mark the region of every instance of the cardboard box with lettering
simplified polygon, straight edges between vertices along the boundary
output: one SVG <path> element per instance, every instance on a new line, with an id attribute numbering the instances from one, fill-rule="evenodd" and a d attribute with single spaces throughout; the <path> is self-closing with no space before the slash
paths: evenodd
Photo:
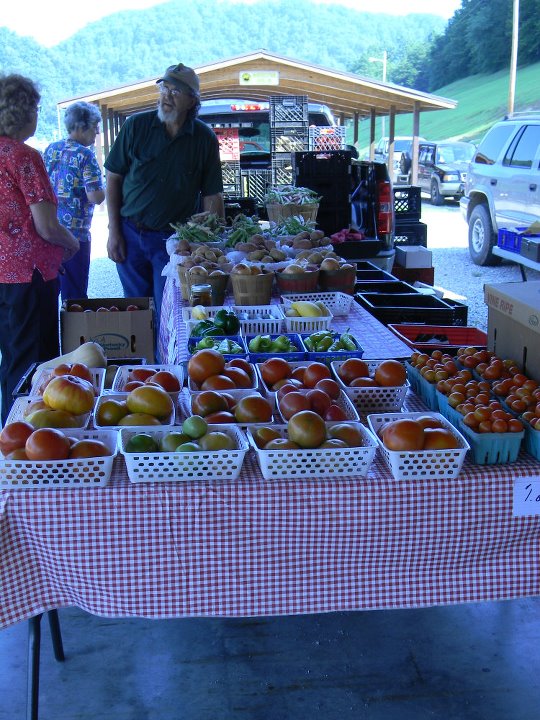
<path id="1" fill-rule="evenodd" d="M 487 285 L 483 286 L 485 301 L 488 306 L 488 348 L 492 350 L 502 359 L 513 359 L 520 365 L 526 375 L 540 382 L 540 281 L 526 281 Z"/>
<path id="2" fill-rule="evenodd" d="M 134 298 L 113 298 L 71 299 L 63 302 L 60 314 L 61 341 L 62 353 L 69 352 L 85 342 L 92 341 L 100 344 L 108 358 L 143 357 L 151 364 L 154 360 L 154 306 L 152 298 L 144 297 Z M 69 310 L 73 305 L 82 307 L 83 311 Z M 119 309 L 111 311 L 110 307 Z"/>
<path id="3" fill-rule="evenodd" d="M 430 268 L 432 265 L 432 253 L 423 246 L 396 246 L 396 253 L 395 260 L 401 266 L 405 268 Z"/>

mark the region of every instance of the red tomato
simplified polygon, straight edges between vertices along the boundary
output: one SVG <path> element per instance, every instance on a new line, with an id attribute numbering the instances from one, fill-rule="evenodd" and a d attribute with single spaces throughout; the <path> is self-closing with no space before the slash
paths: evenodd
<path id="1" fill-rule="evenodd" d="M 237 422 L 242 423 L 267 423 L 271 421 L 273 416 L 272 412 L 272 408 L 270 404 L 266 399 L 259 395 L 255 394 L 242 397 L 234 407 L 234 416 Z"/>
<path id="2" fill-rule="evenodd" d="M 396 360 L 391 359 L 385 360 L 378 365 L 375 371 L 374 376 L 375 381 L 381 386 L 386 387 L 396 387 L 403 386 L 406 381 L 406 370 L 402 363 Z"/>
<path id="3" fill-rule="evenodd" d="M 226 423 L 228 424 L 237 422 L 235 417 L 233 413 L 229 411 L 221 410 L 208 414 L 204 419 L 210 424 L 217 424 Z"/>
<path id="4" fill-rule="evenodd" d="M 301 411 L 311 409 L 311 404 L 309 399 L 306 394 L 298 391 L 293 391 L 285 394 L 277 400 L 279 410 L 284 419 L 288 420 L 295 414 Z"/>
<path id="5" fill-rule="evenodd" d="M 328 427 L 328 436 L 334 439 L 338 439 L 345 442 L 348 447 L 358 447 L 364 445 L 364 439 L 361 431 L 358 426 L 348 422 L 342 422 Z"/>
<path id="6" fill-rule="evenodd" d="M 84 414 L 91 411 L 94 405 L 95 397 L 93 384 L 81 378 L 70 375 L 64 375 L 52 378 L 45 388 L 43 395 L 44 402 L 52 409 L 63 410 L 78 415 Z"/>
<path id="7" fill-rule="evenodd" d="M 343 408 L 336 403 L 332 402 L 332 403 L 326 411 L 323 417 L 325 421 L 330 422 L 339 422 L 347 420 L 347 414 Z"/>
<path id="8" fill-rule="evenodd" d="M 379 387 L 378 383 L 374 379 L 370 377 L 358 377 L 351 380 L 348 387 Z"/>
<path id="9" fill-rule="evenodd" d="M 86 458 L 110 456 L 111 452 L 105 443 L 99 440 L 85 439 L 81 439 L 70 446 L 69 454 L 69 458 Z"/>
<path id="10" fill-rule="evenodd" d="M 402 418 L 388 423 L 384 428 L 382 434 L 382 439 L 385 446 L 392 451 L 413 451 L 422 450 L 424 443 L 424 430 L 421 424 L 414 419 Z"/>
<path id="11" fill-rule="evenodd" d="M 86 380 L 91 383 L 93 383 L 93 379 L 92 374 L 90 370 L 86 364 L 82 363 L 72 363 L 69 374 L 82 378 Z"/>
<path id="12" fill-rule="evenodd" d="M 164 370 L 160 370 L 151 376 L 146 382 L 158 385 L 168 392 L 177 392 L 181 389 L 179 380 L 175 374 L 170 371 Z"/>
<path id="13" fill-rule="evenodd" d="M 155 374 L 156 370 L 152 368 L 147 368 L 142 366 L 133 368 L 129 373 L 129 379 L 132 380 L 144 382 Z"/>
<path id="14" fill-rule="evenodd" d="M 25 449 L 28 459 L 33 460 L 62 460 L 68 457 L 70 449 L 70 442 L 68 437 L 58 430 L 51 428 L 42 428 L 34 431 L 28 438 L 25 445 Z"/>
<path id="15" fill-rule="evenodd" d="M 305 387 L 310 388 L 314 388 L 317 383 L 322 379 L 331 378 L 331 371 L 326 364 L 318 362 L 313 362 L 308 365 L 304 373 L 303 380 Z"/>
<path id="16" fill-rule="evenodd" d="M 223 375 L 229 378 L 234 384 L 236 388 L 243 389 L 249 389 L 253 387 L 253 381 L 252 376 L 247 373 L 244 369 L 232 366 L 234 367 L 226 367 L 223 371 Z"/>
<path id="17" fill-rule="evenodd" d="M 291 374 L 292 370 L 290 365 L 284 358 L 274 357 L 264 361 L 259 367 L 261 376 L 267 386 L 271 387 L 279 381 L 288 378 Z"/>
<path id="18" fill-rule="evenodd" d="M 315 389 L 324 391 L 331 399 L 337 399 L 340 395 L 341 391 L 340 387 L 337 382 L 329 378 L 324 378 L 315 385 Z"/>
<path id="19" fill-rule="evenodd" d="M 423 450 L 433 449 L 437 450 L 442 449 L 451 449 L 458 448 L 459 446 L 458 440 L 450 430 L 445 428 L 426 428 L 424 434 L 424 443 Z"/>
<path id="20" fill-rule="evenodd" d="M 223 374 L 216 374 L 208 377 L 201 383 L 200 388 L 203 390 L 233 390 L 237 388 L 235 382 L 229 377 Z"/>
<path id="21" fill-rule="evenodd" d="M 122 391 L 129 392 L 133 390 L 138 387 L 142 387 L 146 383 L 140 380 L 129 380 L 124 386 Z"/>
<path id="22" fill-rule="evenodd" d="M 173 411 L 173 402 L 170 396 L 166 391 L 159 387 L 145 384 L 141 387 L 136 388 L 127 395 L 126 403 L 129 413 L 136 414 L 145 414 L 153 416 L 161 420 L 169 419 Z"/>
<path id="23" fill-rule="evenodd" d="M 367 363 L 358 358 L 349 358 L 343 362 L 338 371 L 337 371 L 340 378 L 346 385 L 350 385 L 354 379 L 362 377 L 369 377 L 369 369 Z"/>
<path id="24" fill-rule="evenodd" d="M 324 418 L 326 413 L 332 404 L 332 400 L 328 394 L 319 388 L 320 389 L 314 388 L 306 391 L 306 397 L 309 403 L 309 408 Z"/>
<path id="25" fill-rule="evenodd" d="M 222 411 L 228 411 L 229 407 L 227 400 L 223 395 L 216 391 L 210 390 L 192 394 L 191 404 L 192 414 L 204 417 L 212 413 Z"/>
<path id="26" fill-rule="evenodd" d="M 297 413 L 290 418 L 287 426 L 288 438 L 302 448 L 318 448 L 326 439 L 326 426 L 324 420 L 316 413 L 310 410 L 304 410 Z"/>
<path id="27" fill-rule="evenodd" d="M 212 349 L 205 349 L 197 351 L 188 361 L 188 376 L 196 383 L 200 385 L 204 380 L 212 375 L 216 375 L 221 374 L 225 366 L 225 359 L 220 353 Z"/>
<path id="28" fill-rule="evenodd" d="M 242 370 L 253 380 L 254 374 L 254 370 L 253 366 L 246 360 L 242 358 L 233 358 L 226 363 L 225 368 L 238 368 Z"/>
<path id="29" fill-rule="evenodd" d="M 3 428 L 0 434 L 0 450 L 4 456 L 5 456 L 17 449 L 24 448 L 27 438 L 35 431 L 32 425 L 23 421 L 14 421 L 16 422 L 9 423 Z"/>

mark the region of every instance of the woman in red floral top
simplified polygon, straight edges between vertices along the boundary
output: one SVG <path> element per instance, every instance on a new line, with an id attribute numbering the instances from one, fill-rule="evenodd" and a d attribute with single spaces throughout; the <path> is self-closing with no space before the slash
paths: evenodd
<path id="1" fill-rule="evenodd" d="M 33 362 L 43 361 L 59 355 L 58 309 L 58 274 L 61 263 L 71 257 L 78 249 L 78 241 L 57 220 L 56 207 L 57 201 L 39 152 L 24 143 L 36 132 L 40 95 L 33 81 L 19 75 L 0 76 L 0 380 L 2 424 L 5 423 L 12 401 L 12 393 L 23 374 Z"/>

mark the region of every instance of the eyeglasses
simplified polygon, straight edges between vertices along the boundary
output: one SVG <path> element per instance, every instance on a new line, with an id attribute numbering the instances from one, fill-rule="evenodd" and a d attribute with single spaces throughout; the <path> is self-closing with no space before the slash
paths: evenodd
<path id="1" fill-rule="evenodd" d="M 172 96 L 174 98 L 178 97 L 184 94 L 184 90 L 176 88 L 171 88 L 163 83 L 158 83 L 158 87 L 160 94 L 165 95 L 167 94 Z"/>

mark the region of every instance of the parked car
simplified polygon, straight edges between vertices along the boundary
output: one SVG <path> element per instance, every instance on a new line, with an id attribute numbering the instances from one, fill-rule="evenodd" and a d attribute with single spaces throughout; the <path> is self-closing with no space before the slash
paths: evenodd
<path id="1" fill-rule="evenodd" d="M 389 168 L 389 174 L 393 184 L 407 184 L 411 165 L 413 136 L 396 136 L 394 139 L 394 151 L 393 168 Z M 389 137 L 382 137 L 379 141 L 375 149 L 375 155 L 374 159 L 379 162 L 385 162 L 388 166 L 389 141 Z M 425 140 L 420 136 L 419 141 Z"/>
<path id="2" fill-rule="evenodd" d="M 464 184 L 466 180 L 467 169 L 476 149 L 473 143 L 453 141 L 435 141 L 419 143 L 418 170 L 418 184 L 424 193 L 429 194 L 433 205 L 443 205 L 445 198 L 460 199 L 464 192 Z"/>
<path id="3" fill-rule="evenodd" d="M 540 217 L 540 113 L 521 114 L 513 115 L 495 124 L 487 133 L 479 145 L 468 168 L 464 195 L 460 200 L 460 208 L 469 228 L 469 252 L 474 262 L 479 265 L 497 265 L 501 259 L 492 252 L 496 242 L 499 228 L 514 230 L 519 227 L 527 227 Z"/>

